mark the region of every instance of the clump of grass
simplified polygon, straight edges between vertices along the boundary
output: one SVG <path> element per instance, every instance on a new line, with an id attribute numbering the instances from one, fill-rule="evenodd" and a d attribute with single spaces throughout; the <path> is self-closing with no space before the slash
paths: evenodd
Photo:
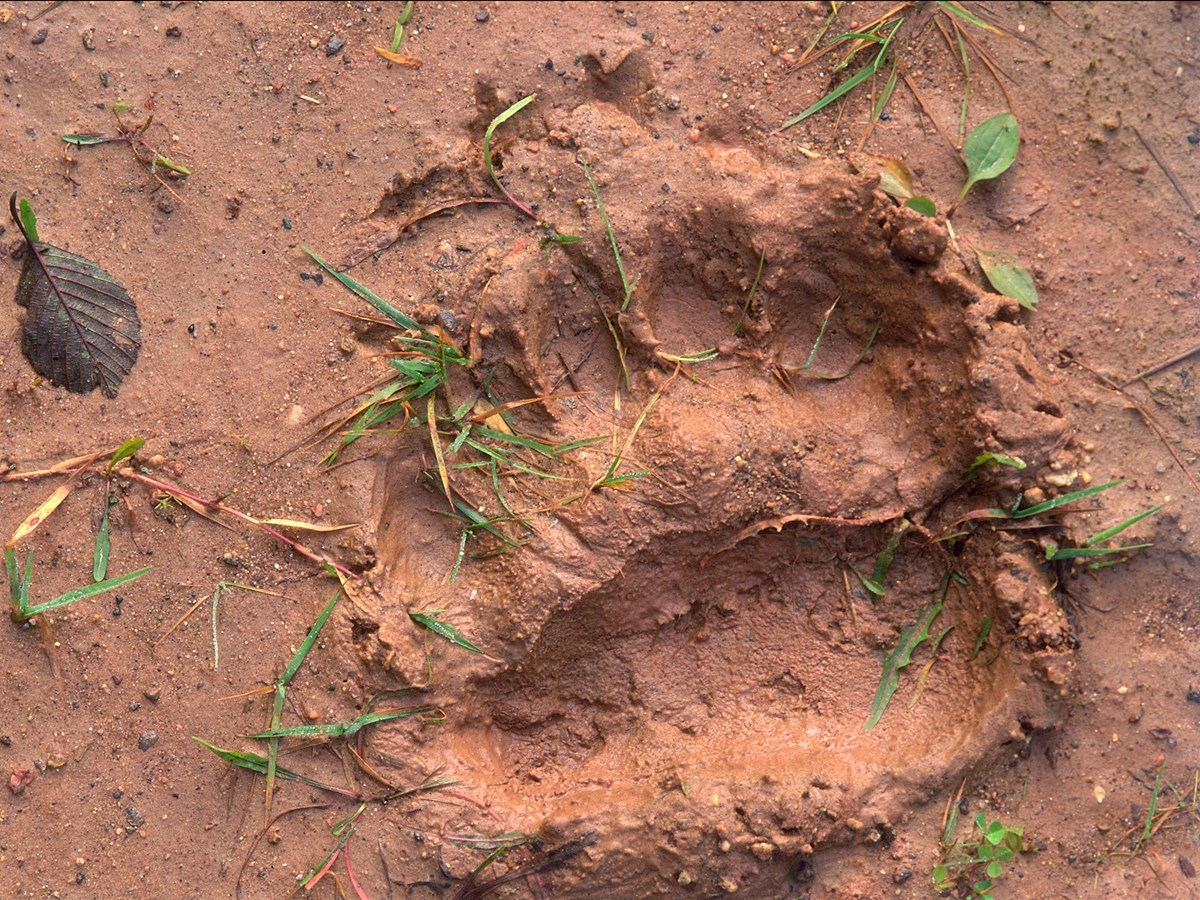
<path id="1" fill-rule="evenodd" d="M 870 351 L 878 335 L 883 319 L 877 320 L 864 346 L 845 370 L 835 373 L 827 372 L 814 368 L 819 350 L 823 341 L 832 316 L 841 298 L 835 298 L 829 309 L 825 312 L 811 351 L 805 362 L 799 366 L 779 365 L 776 370 L 778 377 L 788 389 L 793 389 L 792 376 L 802 376 L 827 381 L 837 381 L 848 377 Z"/>
<path id="2" fill-rule="evenodd" d="M 918 614 L 916 622 L 902 629 L 895 647 L 884 657 L 883 672 L 865 727 L 867 731 L 872 730 L 880 721 L 899 685 L 899 674 L 901 670 L 911 664 L 913 655 L 919 646 L 930 639 L 930 628 L 941 612 L 951 579 L 951 575 L 946 575 L 928 604 Z"/>
<path id="3" fill-rule="evenodd" d="M 127 574 L 73 589 L 52 600 L 37 604 L 30 604 L 30 586 L 34 556 L 32 549 L 28 555 L 23 576 L 12 547 L 5 547 L 4 558 L 10 588 L 10 616 L 13 622 L 22 623 L 34 617 L 58 608 L 111 591 L 137 579 L 151 571 L 151 566 L 144 567 Z"/>
<path id="4" fill-rule="evenodd" d="M 421 435 L 433 460 L 428 476 L 445 499 L 449 515 L 460 524 L 459 552 L 449 575 L 456 576 L 471 539 L 487 534 L 497 541 L 489 552 L 502 552 L 519 545 L 519 535 L 529 530 L 527 517 L 546 508 L 544 498 L 520 488 L 522 478 L 532 478 L 545 483 L 567 483 L 570 479 L 558 471 L 566 456 L 603 438 L 596 437 L 556 443 L 516 431 L 511 414 L 518 408 L 573 396 L 577 394 L 563 393 L 504 402 L 492 394 L 489 377 L 465 397 L 454 397 L 453 374 L 469 375 L 473 361 L 439 331 L 426 328 L 344 272 L 338 272 L 309 249 L 304 250 L 332 277 L 385 315 L 400 332 L 392 341 L 397 349 L 388 363 L 390 371 L 351 413 L 319 430 L 315 442 L 338 435 L 338 443 L 325 459 L 326 466 L 338 465 L 345 449 L 369 435 Z M 532 509 L 523 509 L 507 486 L 516 485 L 523 502 L 527 494 L 537 499 Z M 574 498 L 562 498 L 551 503 L 552 507 Z M 499 511 L 485 511 L 493 504 Z"/>
<path id="5" fill-rule="evenodd" d="M 929 114 L 922 96 L 895 48 L 905 46 L 912 50 L 913 34 L 900 31 L 906 23 L 906 12 L 916 4 L 907 0 L 897 4 L 870 21 L 833 37 L 820 51 L 816 48 L 839 14 L 841 4 L 837 5 L 814 41 L 805 51 L 796 67 L 809 65 L 836 51 L 843 51 L 841 58 L 831 69 L 834 74 L 847 69 L 856 58 L 865 51 L 874 50 L 874 55 L 851 77 L 825 94 L 803 111 L 785 122 L 777 131 L 782 132 L 800 123 L 869 82 L 876 98 L 871 107 L 867 124 L 857 146 L 861 149 L 890 102 L 900 79 L 908 87 L 921 107 Z M 964 89 L 960 110 L 958 131 L 960 138 L 964 131 L 971 91 L 971 70 L 968 50 L 973 51 L 1007 97 L 1000 68 L 985 47 L 974 38 L 968 26 L 995 34 L 1011 36 L 1006 30 L 963 7 L 960 3 L 938 0 L 932 19 L 963 71 Z M 888 74 L 883 86 L 875 93 L 877 78 L 887 68 Z"/>
<path id="6" fill-rule="evenodd" d="M 169 177 L 183 178 L 192 174 L 188 168 L 172 161 L 146 140 L 146 136 L 153 123 L 153 115 L 138 123 L 128 121 L 121 116 L 130 109 L 128 102 L 120 101 L 111 108 L 117 124 L 117 133 L 113 135 L 94 133 L 68 133 L 61 136 L 68 145 L 78 147 L 91 146 L 109 143 L 126 143 L 137 160 L 150 167 L 151 174 L 178 199 L 181 199 L 159 175 L 160 170 Z"/>
<path id="7" fill-rule="evenodd" d="M 989 508 L 972 511 L 956 520 L 942 536 L 942 540 L 956 541 L 970 533 L 951 530 L 964 523 L 982 520 L 1002 523 L 995 527 L 1005 528 L 1005 523 L 1026 523 L 1025 527 L 1053 527 L 1054 521 L 1032 522 L 1075 502 L 1101 493 L 1121 484 L 1119 479 L 1104 484 L 1095 485 L 1059 496 L 1031 506 L 1022 506 L 1020 496 L 1011 509 Z M 1088 568 L 1097 569 L 1125 560 L 1130 552 L 1151 547 L 1151 542 L 1119 546 L 1101 546 L 1137 523 L 1161 510 L 1165 504 L 1158 504 L 1094 534 L 1085 540 L 1081 546 L 1062 546 L 1052 539 L 1045 543 L 1045 557 L 1047 561 L 1065 561 L 1081 559 L 1095 559 Z"/>
<path id="8" fill-rule="evenodd" d="M 953 890 L 960 896 L 976 897 L 980 900 L 992 900 L 992 888 L 1016 855 L 1025 851 L 1024 827 L 1018 824 L 1008 825 L 999 820 L 989 821 L 984 813 L 979 813 L 975 818 L 972 838 L 965 841 L 954 841 L 954 835 L 957 825 L 957 803 L 951 802 L 948 807 L 941 840 L 941 856 L 932 873 L 933 889 L 941 891 Z"/>

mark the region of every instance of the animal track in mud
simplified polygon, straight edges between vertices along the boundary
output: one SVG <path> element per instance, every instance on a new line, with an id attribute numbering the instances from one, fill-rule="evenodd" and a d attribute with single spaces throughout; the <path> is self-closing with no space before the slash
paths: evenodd
<path id="1" fill-rule="evenodd" d="M 1048 698 L 1070 668 L 1070 636 L 1047 579 L 1025 551 L 995 535 L 979 535 L 953 560 L 923 537 L 905 539 L 888 578 L 886 598 L 873 604 L 850 571 L 868 566 L 900 516 L 934 529 L 972 501 L 956 492 L 971 461 L 985 449 L 1022 456 L 1036 469 L 1062 450 L 1065 426 L 1030 354 L 1015 304 L 981 291 L 954 273 L 942 227 L 885 199 L 871 180 L 816 163 L 799 173 L 761 162 L 744 150 L 722 147 L 656 171 L 638 126 L 610 106 L 579 106 L 546 125 L 563 154 L 538 153 L 536 167 L 563 166 L 567 147 L 621 174 L 601 182 L 629 266 L 642 276 L 628 312 L 608 311 L 626 346 L 631 385 L 616 421 L 609 405 L 619 363 L 596 304 L 621 295 L 601 226 L 593 219 L 588 240 L 549 260 L 534 247 L 506 257 L 489 282 L 471 333 L 502 397 L 547 395 L 569 376 L 589 398 L 545 416 L 538 430 L 556 441 L 630 427 L 654 391 L 662 392 L 631 450 L 637 468 L 651 472 L 630 491 L 602 490 L 538 518 L 532 538 L 517 551 L 465 567 L 453 587 L 455 618 L 502 664 L 439 653 L 434 688 L 452 714 L 420 747 L 420 760 L 474 786 L 506 828 L 572 837 L 594 829 L 603 837 L 583 863 L 589 892 L 620 884 L 628 897 L 665 889 L 682 867 L 716 885 L 728 881 L 766 897 L 819 848 L 862 839 L 889 841 L 898 818 L 1001 745 L 1053 720 Z M 415 455 L 395 454 L 377 475 L 378 608 L 354 646 L 365 660 L 415 684 L 424 681 L 426 649 L 405 619 L 408 605 L 446 592 L 413 535 L 425 528 L 451 554 L 452 534 L 424 509 Z M 953 567 L 971 581 L 950 591 L 936 629 L 952 628 L 918 698 L 906 683 L 877 729 L 864 728 L 886 653 Z M 870 354 L 841 381 L 811 379 L 801 368 L 834 301 L 819 358 L 822 370 L 847 370 L 877 327 Z M 664 356 L 719 346 L 721 358 L 673 381 Z M 767 260 L 743 336 L 732 334 L 761 253 Z M 975 637 L 985 616 L 995 617 L 995 649 L 970 657 Z M 411 756 L 413 735 L 380 733 L 382 751 Z M 602 471 L 610 458 L 597 448 L 579 456 L 583 469 Z M 659 182 L 689 185 L 687 197 L 660 189 Z"/>

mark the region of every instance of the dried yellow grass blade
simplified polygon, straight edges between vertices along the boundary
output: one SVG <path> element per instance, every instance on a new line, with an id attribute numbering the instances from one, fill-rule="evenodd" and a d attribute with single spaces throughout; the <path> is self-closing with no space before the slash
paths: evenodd
<path id="1" fill-rule="evenodd" d="M 417 69 L 423 65 L 421 61 L 411 56 L 394 53 L 384 48 L 374 47 L 375 51 L 381 56 L 394 64 L 407 68 Z"/>
<path id="2" fill-rule="evenodd" d="M 292 528 L 317 532 L 335 532 L 360 527 L 360 523 L 324 525 L 295 520 L 280 518 L 254 520 L 259 524 L 270 526 Z"/>
<path id="3" fill-rule="evenodd" d="M 75 481 L 74 474 L 68 481 L 61 485 L 20 524 L 6 545 L 6 549 L 13 547 L 22 539 L 32 533 L 45 519 L 49 517 L 66 498 L 74 487 Z"/>
<path id="4" fill-rule="evenodd" d="M 4 474 L 0 481 L 26 480 L 60 474 L 90 465 L 102 457 L 111 456 L 117 448 L 107 450 L 103 450 L 61 461 L 45 469 L 26 471 L 15 471 Z"/>

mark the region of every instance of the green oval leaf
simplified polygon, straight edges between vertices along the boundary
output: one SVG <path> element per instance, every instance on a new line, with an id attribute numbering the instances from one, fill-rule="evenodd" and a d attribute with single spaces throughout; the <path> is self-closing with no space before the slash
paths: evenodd
<path id="1" fill-rule="evenodd" d="M 908 199 L 903 205 L 914 210 L 924 216 L 932 218 L 936 216 L 936 208 L 934 202 L 927 197 L 921 196 L 915 196 Z"/>
<path id="2" fill-rule="evenodd" d="M 1039 297 L 1031 275 L 1012 255 L 1003 251 L 985 250 L 976 250 L 976 256 L 988 281 L 995 290 L 1018 301 L 1021 307 L 1031 310 L 1036 309 Z"/>
<path id="3" fill-rule="evenodd" d="M 1004 113 L 989 119 L 974 129 L 968 137 L 963 148 L 963 157 L 968 170 L 968 178 L 958 198 L 959 203 L 977 181 L 995 179 L 1010 167 L 1016 158 L 1019 145 L 1019 130 L 1016 118 L 1010 113 Z"/>

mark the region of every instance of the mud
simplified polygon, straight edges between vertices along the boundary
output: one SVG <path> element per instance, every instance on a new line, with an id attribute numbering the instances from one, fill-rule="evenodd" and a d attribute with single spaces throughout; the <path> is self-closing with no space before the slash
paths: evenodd
<path id="1" fill-rule="evenodd" d="M 334 851 L 363 800 L 367 804 L 314 897 L 929 897 L 947 809 L 958 806 L 960 840 L 976 814 L 1026 826 L 1027 844 L 995 886 L 995 897 L 1194 897 L 1196 689 L 1195 357 L 1184 357 L 1200 330 L 1196 223 L 1145 142 L 1195 197 L 1197 12 L 1181 4 L 999 4 L 992 10 L 1015 37 L 980 35 L 1007 75 L 1005 95 L 973 59 L 968 128 L 1012 105 L 1023 134 L 1017 165 L 960 203 L 950 228 L 899 206 L 878 189 L 879 158 L 901 158 L 944 212 L 963 184 L 955 138 L 964 78 L 924 5 L 915 6 L 890 115 L 863 137 L 875 95 L 857 94 L 784 133 L 774 130 L 845 76 L 797 61 L 828 15 L 823 3 L 417 4 L 405 44 L 420 70 L 381 59 L 402 4 L 61 4 L 20 4 L 1 21 L 0 173 L 37 211 L 42 238 L 99 261 L 128 287 L 142 316 L 143 352 L 115 399 L 66 393 L 36 381 L 20 351 L 20 309 L 0 327 L 1 532 L 6 538 L 60 481 L 23 474 L 142 435 L 139 473 L 254 515 L 359 527 L 292 535 L 357 576 L 289 688 L 284 725 L 351 722 L 384 690 L 430 710 L 365 728 L 350 740 L 285 740 L 280 764 L 337 789 L 281 780 L 266 817 L 262 776 L 229 765 L 192 739 L 260 753 L 273 683 L 338 585 L 320 566 L 245 523 L 224 529 L 135 478 L 113 480 L 111 573 L 155 567 L 125 590 L 59 608 L 39 626 L 0 628 L 0 758 L 10 779 L 0 811 L 0 895 L 19 897 L 283 897 Z M 369 436 L 326 471 L 313 429 L 343 414 L 384 369 L 396 333 L 313 263 L 304 246 L 343 267 L 470 357 L 438 399 L 438 412 L 541 397 L 506 413 L 515 432 L 572 451 L 524 459 L 555 477 L 452 467 L 472 457 L 441 434 L 457 498 L 490 517 L 513 546 L 451 517 L 426 429 Z M 93 471 L 17 551 L 35 550 L 34 600 L 86 584 L 108 482 Z M 116 101 L 153 120 L 146 140 L 194 174 L 168 181 L 118 143 L 65 151 L 59 134 L 110 129 Z M 1162 502 L 1121 539 L 1154 545 L 1107 569 L 1046 562 L 1045 541 L 1074 542 Z M 984 290 L 973 248 L 1010 250 L 1031 269 L 1042 298 L 1035 312 Z M 1122 485 L 1030 528 L 993 528 L 978 512 L 1114 480 Z M 876 727 L 866 728 L 886 656 L 940 598 L 942 607 Z M 550 230 L 505 202 L 483 166 L 482 135 L 496 115 L 532 92 L 538 99 L 495 132 L 492 161 L 508 192 L 571 243 L 540 245 Z M 475 655 L 415 626 L 408 610 L 435 610 L 484 652 Z M 1158 775 L 1170 786 L 1150 845 L 1130 853 Z M 626 293 L 583 161 L 597 180 L 634 291 Z M 863 584 L 898 528 L 904 528 L 880 598 Z M 16 291 L 19 236 L 6 226 L 0 293 Z M 1029 467 L 967 470 L 983 451 L 1021 457 Z M 845 5 L 845 26 L 862 25 L 892 4 Z"/>
<path id="2" fill-rule="evenodd" d="M 575 453 L 577 500 L 532 518 L 520 548 L 464 567 L 447 588 L 456 532 L 432 515 L 420 446 L 396 450 L 376 472 L 376 530 L 385 537 L 366 617 L 354 614 L 366 681 L 379 666 L 453 711 L 418 755 L 426 771 L 448 771 L 478 787 L 508 829 L 564 839 L 599 834 L 583 868 L 588 891 L 614 896 L 673 895 L 683 879 L 773 896 L 822 848 L 863 839 L 889 844 L 906 811 L 956 782 L 967 767 L 1059 719 L 1055 696 L 1070 671 L 1071 632 L 1031 551 L 993 535 L 979 537 L 952 559 L 933 538 L 955 517 L 1005 488 L 992 479 L 959 491 L 972 461 L 986 449 L 1016 453 L 1036 468 L 1069 462 L 1065 421 L 1031 354 L 1016 304 L 966 282 L 942 225 L 895 206 L 868 176 L 851 176 L 822 161 L 784 168 L 742 149 L 678 147 L 665 168 L 651 134 L 611 104 L 591 102 L 546 118 L 551 141 L 534 156 L 505 155 L 504 168 L 537 185 L 581 156 L 614 173 L 599 185 L 607 206 L 618 211 L 623 256 L 637 262 L 637 285 L 627 312 L 611 308 L 623 291 L 603 226 L 592 210 L 584 241 L 547 254 L 530 243 L 491 265 L 477 306 L 443 306 L 439 318 L 470 323 L 481 366 L 503 397 L 552 395 L 569 366 L 580 400 L 551 402 L 527 428 L 552 445 L 615 429 L 621 442 L 654 397 L 627 465 L 648 473 L 624 489 L 597 487 L 612 447 Z M 864 727 L 880 674 L 880 657 L 936 594 L 951 567 L 970 582 L 952 589 L 937 624 L 956 663 L 932 677 L 920 703 L 867 732 Z M 498 659 L 476 663 L 436 650 L 436 676 L 426 676 L 430 648 L 414 634 L 406 609 L 443 606 Z M 920 533 L 903 542 L 883 600 L 874 600 L 857 580 L 903 518 Z M 985 618 L 1010 640 L 964 664 Z M 672 358 L 703 347 L 720 347 L 721 359 L 682 375 Z M 733 335 L 762 252 L 770 255 L 739 337 Z M 468 481 L 460 487 L 485 516 L 501 515 L 498 503 Z M 614 318 L 631 381 L 626 389 L 604 315 Z M 377 740 L 389 755 L 402 756 L 411 734 Z M 803 367 L 832 306 L 815 367 Z M 407 539 L 424 517 L 431 536 L 422 547 Z M 835 381 L 810 372 L 849 370 Z M 662 186 L 687 183 L 685 198 Z"/>

